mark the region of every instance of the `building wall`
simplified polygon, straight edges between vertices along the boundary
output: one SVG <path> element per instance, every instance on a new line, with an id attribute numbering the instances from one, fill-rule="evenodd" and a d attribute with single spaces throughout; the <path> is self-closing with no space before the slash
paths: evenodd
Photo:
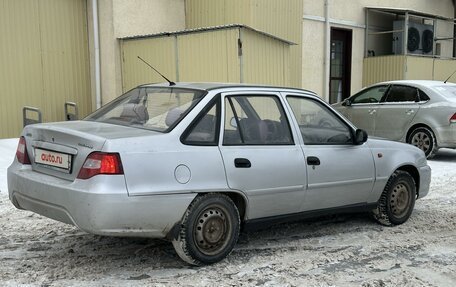
<path id="1" fill-rule="evenodd" d="M 165 31 L 173 31 L 185 29 L 185 0 L 131 0 L 127 1 L 121 0 L 98 0 L 99 25 L 100 37 L 101 84 L 101 92 L 102 104 L 105 104 L 120 95 L 123 91 L 122 82 L 122 62 L 120 44 L 118 38 L 152 34 Z M 91 28 L 94 22 L 89 22 Z M 92 63 L 94 62 L 94 57 L 91 57 Z M 91 55 L 94 52 L 92 46 Z"/>
<path id="2" fill-rule="evenodd" d="M 335 27 L 349 29 L 353 30 L 352 55 L 352 69 L 351 90 L 352 94 L 363 87 L 362 78 L 363 71 L 365 20 L 365 11 L 364 7 L 382 7 L 405 8 L 446 17 L 453 18 L 454 14 L 453 0 L 437 0 L 433 1 L 425 0 L 417 0 L 413 1 L 405 0 L 368 0 L 348 1 L 328 0 L 329 8 L 330 27 Z M 303 10 L 304 14 L 303 27 L 303 81 L 302 86 L 316 92 L 326 99 L 328 99 L 324 92 L 326 87 L 325 74 L 325 47 L 326 43 L 325 32 L 325 0 L 303 0 Z M 437 36 L 452 35 L 453 27 L 444 23 L 437 26 Z M 442 43 L 442 55 L 451 56 L 452 50 L 452 41 L 446 41 Z"/>
<path id="3" fill-rule="evenodd" d="M 64 102 L 69 101 L 74 102 L 78 105 L 80 117 L 90 112 L 92 108 L 91 102 L 88 41 L 87 30 L 87 9 L 85 0 L 2 0 L 0 6 L 0 138 L 19 136 L 23 126 L 22 111 L 23 106 L 31 106 L 41 109 L 43 121 L 64 121 Z"/>
<path id="4" fill-rule="evenodd" d="M 231 24 L 243 24 L 265 32 L 286 40 L 296 43 L 297 45 L 290 47 L 290 86 L 301 87 L 302 69 L 302 10 L 303 0 L 289 0 L 285 1 L 269 0 L 186 0 L 186 28 L 193 28 L 208 27 Z"/>
<path id="5" fill-rule="evenodd" d="M 119 38 L 140 35 L 152 34 L 167 31 L 172 31 L 183 30 L 185 27 L 185 0 L 131 0 L 127 1 L 123 0 L 112 0 L 113 4 L 113 15 L 114 37 Z"/>

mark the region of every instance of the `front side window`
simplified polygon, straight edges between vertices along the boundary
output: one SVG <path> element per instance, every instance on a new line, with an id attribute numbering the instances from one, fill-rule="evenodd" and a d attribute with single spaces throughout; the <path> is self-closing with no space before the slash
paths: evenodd
<path id="1" fill-rule="evenodd" d="M 378 86 L 370 88 L 366 90 L 362 91 L 356 95 L 352 97 L 351 102 L 351 104 L 372 104 L 379 103 L 381 100 L 386 91 L 387 91 L 388 87 L 387 85 L 381 85 L 383 86 Z"/>
<path id="2" fill-rule="evenodd" d="M 391 103 L 410 102 L 417 102 L 418 100 L 418 92 L 416 88 L 412 87 L 396 85 L 393 85 L 390 89 L 386 98 L 385 102 Z"/>
<path id="3" fill-rule="evenodd" d="M 288 96 L 287 100 L 298 123 L 303 140 L 306 145 L 324 145 L 345 144 L 349 144 L 353 143 L 351 129 L 338 117 L 334 113 L 321 103 L 315 100 L 301 97 Z"/>
<path id="4" fill-rule="evenodd" d="M 293 141 L 289 124 L 282 106 L 279 99 L 275 96 L 259 95 L 242 95 L 238 96 L 229 96 L 225 98 L 225 122 L 223 144 L 226 145 L 284 145 L 293 144 Z"/>
<path id="5" fill-rule="evenodd" d="M 162 87 L 158 88 L 152 87 L 140 87 L 130 91 L 86 117 L 85 120 L 101 122 L 146 129 L 162 132 L 166 132 L 172 129 L 199 101 L 205 95 L 204 91 L 167 87 Z"/>

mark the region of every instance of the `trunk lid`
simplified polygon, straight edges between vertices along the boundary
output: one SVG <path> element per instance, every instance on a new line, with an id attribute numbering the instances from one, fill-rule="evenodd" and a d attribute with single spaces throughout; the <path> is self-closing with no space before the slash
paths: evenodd
<path id="1" fill-rule="evenodd" d="M 149 135 L 155 132 L 146 130 L 91 121 L 73 121 L 25 126 L 23 134 L 25 136 L 28 155 L 30 159 L 33 170 L 42 173 L 73 181 L 77 176 L 88 155 L 95 151 L 103 151 L 103 147 L 107 140 L 129 137 L 135 137 L 145 135 Z"/>

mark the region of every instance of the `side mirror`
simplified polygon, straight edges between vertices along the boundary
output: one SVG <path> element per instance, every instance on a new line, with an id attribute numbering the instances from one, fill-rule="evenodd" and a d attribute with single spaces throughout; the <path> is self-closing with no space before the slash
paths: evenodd
<path id="1" fill-rule="evenodd" d="M 341 106 L 351 106 L 351 102 L 349 98 L 348 98 L 344 100 L 343 100 L 341 104 L 343 105 Z"/>
<path id="2" fill-rule="evenodd" d="M 366 142 L 368 138 L 368 136 L 367 132 L 361 129 L 357 129 L 355 132 L 355 144 L 360 145 Z"/>

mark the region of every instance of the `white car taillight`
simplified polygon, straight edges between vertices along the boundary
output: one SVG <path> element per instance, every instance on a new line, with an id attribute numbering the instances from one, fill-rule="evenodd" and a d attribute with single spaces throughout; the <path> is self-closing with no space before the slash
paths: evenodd
<path id="1" fill-rule="evenodd" d="M 82 179 L 87 179 L 99 174 L 124 174 L 120 157 L 121 156 L 117 153 L 92 152 L 87 158 L 78 174 L 77 178 Z"/>
<path id="2" fill-rule="evenodd" d="M 456 123 L 456 113 L 452 115 L 449 120 L 450 123 Z"/>
<path id="3" fill-rule="evenodd" d="M 27 153 L 26 142 L 24 137 L 22 135 L 19 140 L 18 147 L 17 146 L 16 156 L 19 162 L 23 164 L 31 164 L 30 160 Z"/>

